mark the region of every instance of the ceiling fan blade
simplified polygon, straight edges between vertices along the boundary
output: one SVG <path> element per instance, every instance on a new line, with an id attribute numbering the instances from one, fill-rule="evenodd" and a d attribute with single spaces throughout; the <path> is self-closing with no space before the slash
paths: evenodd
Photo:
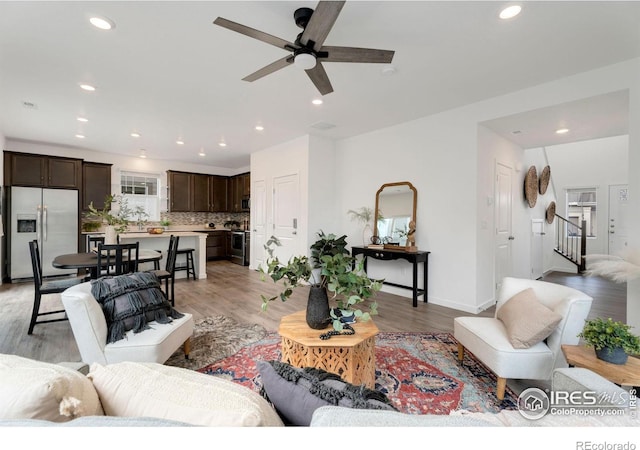
<path id="1" fill-rule="evenodd" d="M 301 36 L 300 41 L 302 45 L 307 45 L 308 41 L 313 41 L 313 49 L 318 51 L 324 42 L 335 22 L 346 1 L 321 1 L 320 0 Z"/>
<path id="2" fill-rule="evenodd" d="M 320 49 L 320 53 L 326 52 L 329 56 L 318 56 L 318 59 L 328 62 L 344 62 L 367 63 L 391 63 L 394 56 L 395 51 L 365 48 L 347 47 L 324 46 Z"/>
<path id="3" fill-rule="evenodd" d="M 286 50 L 291 51 L 299 47 L 294 44 L 285 40 L 269 34 L 241 24 L 219 17 L 212 22 L 215 24 L 236 32 Z"/>
<path id="4" fill-rule="evenodd" d="M 333 89 L 327 74 L 319 60 L 314 68 L 306 70 L 305 71 L 311 80 L 322 95 L 325 95 L 333 92 Z"/>
<path id="5" fill-rule="evenodd" d="M 274 62 L 243 78 L 243 81 L 247 81 L 251 82 L 261 78 L 285 67 L 289 65 L 293 62 L 293 56 L 289 55 L 285 57 Z"/>

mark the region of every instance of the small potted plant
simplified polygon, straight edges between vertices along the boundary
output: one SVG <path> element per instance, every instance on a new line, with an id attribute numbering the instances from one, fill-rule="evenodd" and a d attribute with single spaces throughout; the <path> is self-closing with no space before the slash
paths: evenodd
<path id="1" fill-rule="evenodd" d="M 610 318 L 606 319 L 598 318 L 585 321 L 585 325 L 582 331 L 578 336 L 584 339 L 585 343 L 595 349 L 596 355 L 599 359 L 615 364 L 625 364 L 629 355 L 640 354 L 640 338 L 630 332 L 631 326 L 619 321 L 614 321 Z"/>
<path id="2" fill-rule="evenodd" d="M 87 219 L 95 220 L 105 225 L 105 243 L 116 243 L 116 235 L 127 230 L 128 224 L 128 217 L 132 212 L 128 206 L 125 198 L 121 196 L 107 195 L 105 198 L 104 206 L 100 211 L 95 207 L 91 201 L 88 207 L 89 211 L 86 215 Z"/>
<path id="3" fill-rule="evenodd" d="M 267 276 L 275 282 L 283 281 L 284 290 L 280 294 L 270 297 L 262 295 L 262 309 L 266 310 L 270 302 L 279 299 L 284 302 L 290 298 L 295 288 L 305 285 L 310 285 L 310 289 L 307 310 L 307 323 L 313 329 L 324 329 L 330 322 L 335 330 L 342 331 L 346 317 L 351 317 L 364 321 L 369 320 L 371 316 L 377 314 L 377 303 L 374 301 L 369 304 L 369 312 L 364 312 L 356 306 L 371 298 L 382 286 L 381 281 L 370 279 L 363 270 L 363 260 L 357 261 L 348 254 L 346 236 L 339 237 L 319 231 L 317 240 L 311 247 L 311 258 L 304 255 L 291 257 L 285 265 L 274 254 L 274 247 L 280 245 L 279 240 L 273 235 L 264 246 L 269 255 L 265 266 L 260 265 L 259 270 L 263 275 L 263 281 Z M 329 297 L 328 291 L 336 302 L 338 311 L 330 309 L 328 305 Z"/>

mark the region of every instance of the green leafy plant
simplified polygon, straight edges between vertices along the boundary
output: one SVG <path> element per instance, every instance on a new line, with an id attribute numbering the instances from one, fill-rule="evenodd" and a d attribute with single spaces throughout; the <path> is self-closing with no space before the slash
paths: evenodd
<path id="1" fill-rule="evenodd" d="M 583 338 L 586 344 L 593 347 L 597 350 L 608 348 L 612 349 L 620 346 L 629 355 L 640 354 L 640 338 L 630 332 L 631 326 L 619 321 L 614 321 L 610 318 L 606 319 L 598 318 L 586 320 L 582 332 L 577 336 Z"/>
<path id="2" fill-rule="evenodd" d="M 364 223 L 370 223 L 373 217 L 373 210 L 368 207 L 362 207 L 357 210 L 349 210 L 347 212 L 350 216 L 352 220 Z"/>
<path id="3" fill-rule="evenodd" d="M 96 220 L 105 225 L 114 226 L 117 233 L 120 233 L 126 231 L 129 222 L 127 218 L 132 214 L 132 210 L 129 207 L 125 198 L 121 196 L 111 195 L 105 197 L 104 207 L 98 210 L 91 201 L 88 207 L 89 211 L 85 217 L 92 220 Z M 114 204 L 118 207 L 114 209 Z"/>
<path id="4" fill-rule="evenodd" d="M 347 249 L 346 235 L 339 237 L 319 231 L 318 240 L 311 245 L 311 257 L 303 255 L 291 257 L 287 263 L 282 263 L 274 253 L 275 247 L 282 245 L 274 235 L 268 240 L 264 247 L 268 254 L 266 264 L 259 267 L 263 281 L 269 276 L 275 283 L 282 281 L 284 289 L 277 295 L 269 297 L 262 295 L 262 309 L 267 310 L 269 302 L 279 299 L 284 302 L 289 299 L 297 287 L 311 284 L 327 289 L 331 299 L 336 301 L 337 308 L 341 311 L 339 315 L 346 316 L 355 315 L 356 318 L 364 321 L 369 320 L 371 316 L 377 314 L 377 303 L 373 300 L 369 305 L 369 312 L 364 312 L 355 306 L 371 298 L 382 286 L 382 280 L 374 280 L 369 278 L 364 271 L 364 261 L 353 258 L 349 253 Z M 337 330 L 342 330 L 343 326 L 338 314 L 332 311 L 333 327 Z"/>
<path id="5" fill-rule="evenodd" d="M 170 226 L 171 222 L 168 219 L 164 219 L 160 221 L 160 225 L 166 227 Z"/>

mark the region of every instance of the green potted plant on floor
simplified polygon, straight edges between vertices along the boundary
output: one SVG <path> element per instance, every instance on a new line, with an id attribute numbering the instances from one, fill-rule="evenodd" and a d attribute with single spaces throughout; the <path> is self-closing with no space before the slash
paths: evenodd
<path id="1" fill-rule="evenodd" d="M 596 355 L 599 359 L 616 364 L 625 364 L 629 355 L 640 354 L 640 338 L 630 332 L 631 326 L 619 321 L 614 321 L 610 318 L 606 319 L 598 318 L 585 321 L 585 325 L 582 331 L 578 336 L 584 339 L 585 343 L 595 349 Z"/>
<path id="2" fill-rule="evenodd" d="M 266 310 L 270 302 L 279 299 L 284 302 L 290 298 L 295 288 L 302 286 L 310 286 L 307 308 L 307 323 L 313 329 L 324 329 L 330 322 L 335 330 L 342 331 L 346 317 L 364 321 L 369 320 L 371 316 L 377 314 L 377 303 L 373 300 L 369 305 L 369 310 L 365 312 L 356 306 L 372 298 L 382 285 L 381 280 L 373 280 L 366 275 L 363 268 L 364 264 L 363 260 L 356 261 L 347 250 L 346 236 L 339 237 L 319 231 L 318 240 L 311 245 L 311 257 L 304 255 L 291 257 L 287 263 L 283 263 L 274 255 L 275 247 L 280 246 L 279 240 L 273 235 L 264 246 L 268 254 L 266 264 L 259 267 L 264 280 L 269 276 L 275 283 L 282 281 L 284 289 L 277 295 L 269 297 L 262 295 L 262 309 Z M 329 309 L 329 292 L 331 299 L 336 301 L 337 309 Z"/>

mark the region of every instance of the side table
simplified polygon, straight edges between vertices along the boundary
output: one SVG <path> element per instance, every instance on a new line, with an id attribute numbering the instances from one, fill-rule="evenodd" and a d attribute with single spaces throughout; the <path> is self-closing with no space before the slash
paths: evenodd
<path id="1" fill-rule="evenodd" d="M 281 337 L 282 361 L 298 368 L 311 367 L 321 369 L 338 375 L 344 380 L 355 385 L 364 385 L 373 389 L 375 385 L 375 336 L 380 332 L 372 320 L 365 322 L 358 322 L 352 325 L 356 332 L 354 335 L 343 335 L 333 336 L 327 340 L 322 340 L 318 337 L 331 329 L 315 330 L 310 328 L 306 322 L 306 314 L 304 310 L 282 317 L 278 332 Z"/>
<path id="2" fill-rule="evenodd" d="M 561 348 L 566 359 L 569 365 L 589 369 L 612 382 L 621 386 L 640 386 L 640 358 L 629 357 L 627 363 L 623 365 L 617 365 L 598 359 L 593 348 L 582 345 L 562 345 Z"/>

